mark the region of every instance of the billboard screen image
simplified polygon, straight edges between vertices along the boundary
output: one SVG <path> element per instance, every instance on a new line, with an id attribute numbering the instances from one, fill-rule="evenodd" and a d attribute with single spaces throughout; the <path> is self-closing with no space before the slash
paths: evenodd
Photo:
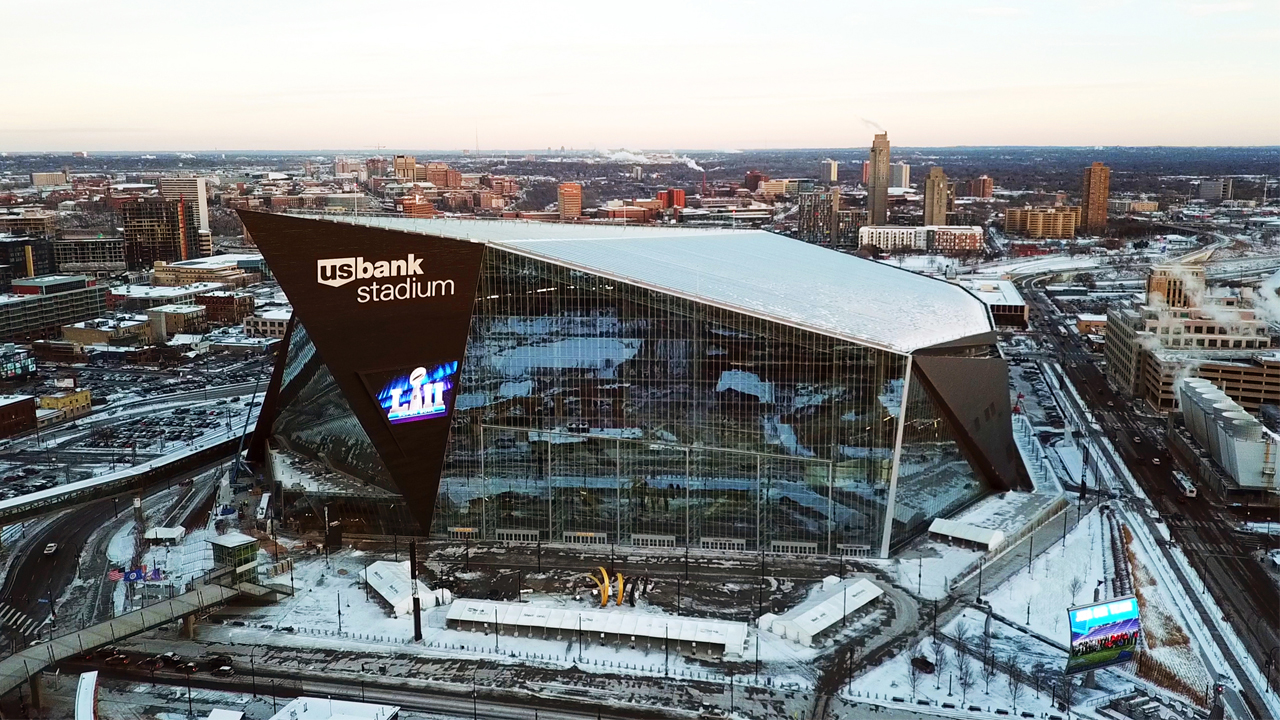
<path id="1" fill-rule="evenodd" d="M 448 405 L 453 387 L 453 378 L 459 366 L 456 361 L 434 366 L 430 369 L 420 366 L 405 374 L 398 374 L 385 384 L 376 396 L 389 422 L 399 424 L 448 415 Z"/>
<path id="2" fill-rule="evenodd" d="M 1085 672 L 1107 666 L 1133 661 L 1141 629 L 1138 605 L 1133 595 L 1090 605 L 1068 609 L 1071 638 L 1066 673 Z"/>

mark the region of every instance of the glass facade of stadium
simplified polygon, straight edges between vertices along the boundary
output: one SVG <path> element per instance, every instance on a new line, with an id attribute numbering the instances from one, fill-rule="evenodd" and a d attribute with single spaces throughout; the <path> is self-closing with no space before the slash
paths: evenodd
<path id="1" fill-rule="evenodd" d="M 879 555 L 924 530 L 931 519 L 948 514 L 992 491 L 965 452 L 910 354 L 879 349 L 489 246 L 485 253 L 430 535 L 478 540 L 599 544 L 834 555 Z M 298 453 L 370 486 L 368 499 L 350 493 L 342 503 L 380 505 L 385 533 L 421 534 L 408 514 L 394 508 L 394 482 L 299 323 L 290 332 L 270 441 L 274 451 Z M 991 355 L 990 345 L 959 349 L 953 354 Z"/>

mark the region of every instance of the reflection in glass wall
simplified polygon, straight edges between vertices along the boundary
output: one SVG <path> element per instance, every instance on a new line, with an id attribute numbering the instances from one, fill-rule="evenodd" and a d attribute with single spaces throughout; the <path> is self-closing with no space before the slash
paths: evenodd
<path id="1" fill-rule="evenodd" d="M 326 467 L 362 481 L 369 481 L 387 489 L 394 489 L 384 465 L 326 366 L 322 363 L 302 325 L 295 324 L 287 351 L 279 398 L 280 410 L 273 425 L 273 442 L 307 457 L 321 461 Z"/>
<path id="2" fill-rule="evenodd" d="M 434 534 L 486 538 L 824 553 L 878 553 L 903 385 L 905 357 L 489 248 L 486 256 L 455 411 L 454 429 L 438 499 Z M 912 406 L 911 417 L 925 417 Z"/>
<path id="3" fill-rule="evenodd" d="M 939 412 L 931 395 L 915 370 L 908 394 L 896 490 L 892 542 L 895 547 L 921 531 L 936 517 L 944 517 L 983 495 L 985 490 L 966 458 L 962 455 L 951 428 Z"/>

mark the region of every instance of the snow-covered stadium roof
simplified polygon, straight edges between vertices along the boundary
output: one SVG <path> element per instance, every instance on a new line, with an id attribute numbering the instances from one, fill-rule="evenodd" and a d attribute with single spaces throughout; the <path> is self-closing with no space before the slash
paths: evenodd
<path id="1" fill-rule="evenodd" d="M 902 353 L 991 331 L 989 314 L 982 302 L 958 286 L 764 231 L 491 220 L 426 219 L 370 216 L 308 216 L 315 218 L 484 243 L 517 253 L 746 314 L 812 330 L 818 333 Z"/>

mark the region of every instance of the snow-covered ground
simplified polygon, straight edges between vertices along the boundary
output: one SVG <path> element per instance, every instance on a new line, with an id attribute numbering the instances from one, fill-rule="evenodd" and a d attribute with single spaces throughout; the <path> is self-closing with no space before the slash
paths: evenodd
<path id="1" fill-rule="evenodd" d="M 1082 518 L 1080 523 L 1068 533 L 1065 546 L 1060 542 L 1047 549 L 1032 562 L 1030 571 L 1023 569 L 983 596 L 997 613 L 1023 624 L 1032 630 L 1064 645 L 1069 644 L 1070 634 L 1067 619 L 1067 607 L 1091 601 L 1093 588 L 1106 577 L 1103 563 L 1102 522 L 1099 511 L 1095 509 Z M 1072 591 L 1077 580 L 1079 587 Z"/>
<path id="2" fill-rule="evenodd" d="M 415 653 L 439 657 L 484 659 L 558 667 L 578 666 L 590 671 L 662 676 L 665 669 L 678 676 L 723 680 L 727 677 L 719 663 L 686 659 L 671 651 L 664 661 L 663 641 L 638 638 L 635 648 L 587 642 L 585 649 L 577 646 L 576 633 L 564 632 L 558 640 L 512 636 L 508 630 L 498 636 L 445 628 L 446 606 L 424 607 L 423 644 L 412 644 L 413 620 L 411 613 L 396 617 L 375 593 L 368 593 L 358 574 L 369 563 L 383 558 L 358 551 L 343 551 L 331 555 L 327 562 L 323 557 L 295 558 L 294 572 L 274 578 L 271 582 L 295 588 L 296 594 L 268 607 L 254 608 L 240 618 L 244 625 L 202 627 L 201 636 L 207 640 L 266 645 Z M 818 677 L 813 661 L 826 649 L 805 647 L 768 633 L 759 634 L 751 627 L 743 660 L 754 664 L 757 654 L 762 664 L 761 677 L 770 677 L 775 685 L 785 682 L 808 688 Z M 577 601 L 572 595 L 526 594 L 526 601 L 541 607 L 600 609 L 585 591 Z M 843 631 L 840 639 L 877 632 L 886 615 L 886 606 L 878 605 Z M 636 607 L 609 605 L 608 612 L 674 616 L 640 598 Z"/>

